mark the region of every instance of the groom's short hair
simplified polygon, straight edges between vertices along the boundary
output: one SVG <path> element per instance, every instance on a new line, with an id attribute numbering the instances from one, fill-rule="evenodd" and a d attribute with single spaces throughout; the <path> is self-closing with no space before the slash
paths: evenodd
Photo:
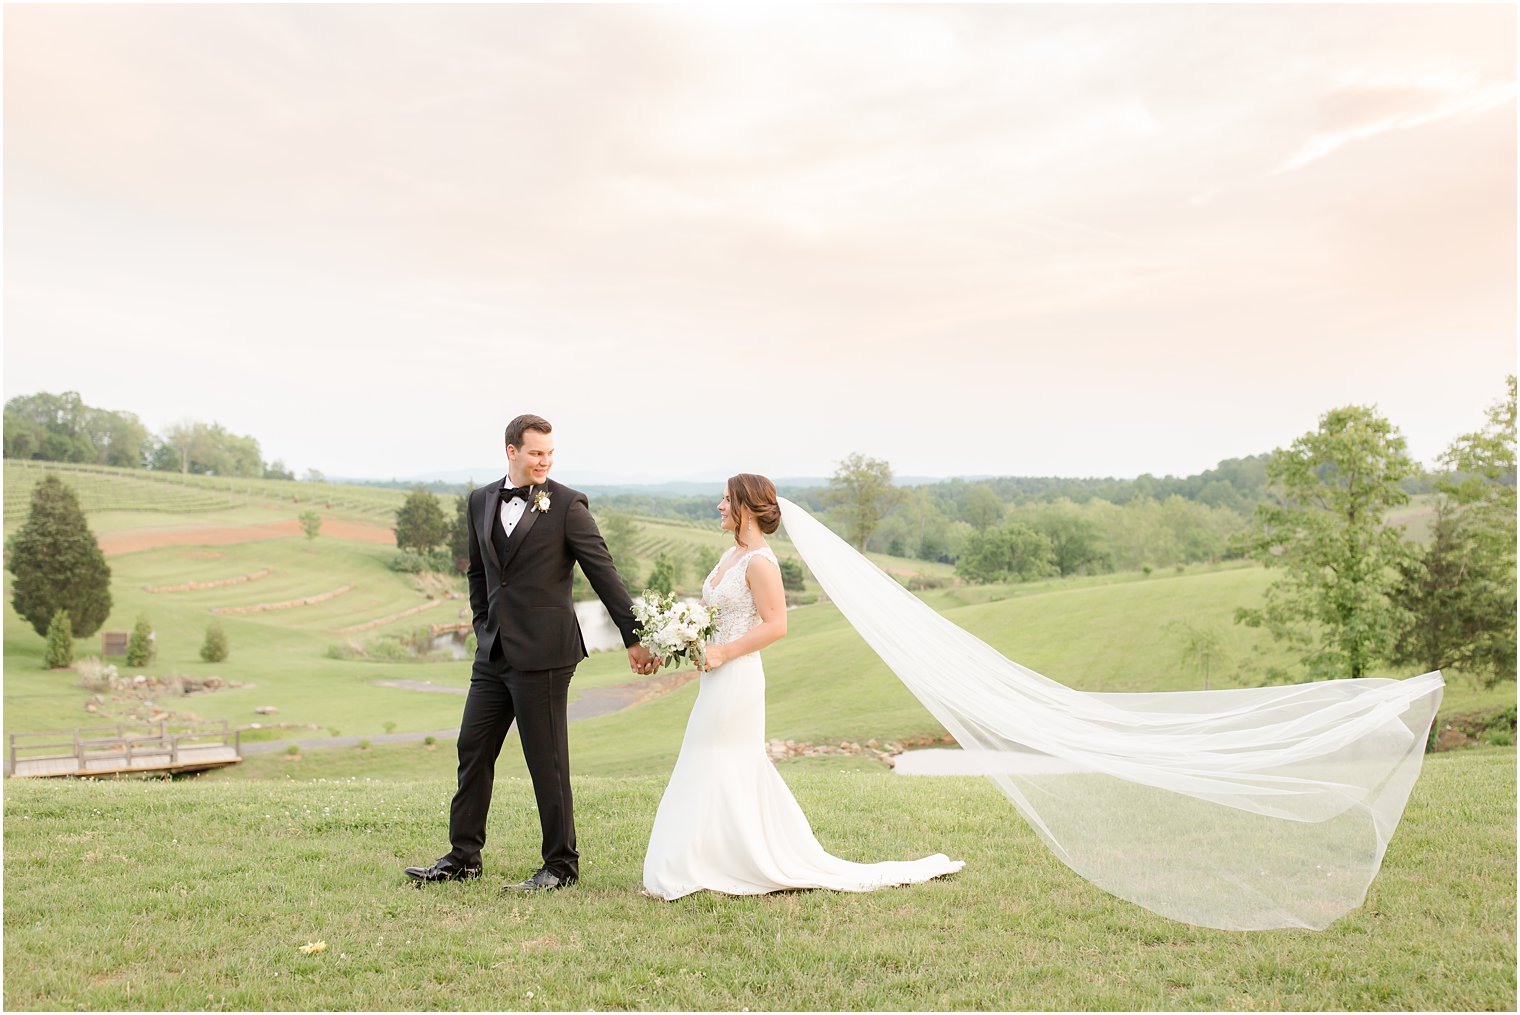
<path id="1" fill-rule="evenodd" d="M 532 414 L 523 414 L 513 419 L 507 426 L 505 432 L 505 446 L 521 448 L 525 432 L 530 430 L 545 434 L 552 433 L 552 425 L 542 417 Z"/>

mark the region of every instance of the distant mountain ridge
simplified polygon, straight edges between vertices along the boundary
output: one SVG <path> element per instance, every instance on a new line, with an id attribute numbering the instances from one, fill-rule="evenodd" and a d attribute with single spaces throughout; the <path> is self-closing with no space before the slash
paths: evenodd
<path id="1" fill-rule="evenodd" d="M 710 494 L 720 489 L 728 475 L 689 476 L 668 480 L 657 480 L 647 476 L 635 476 L 557 468 L 551 474 L 554 479 L 583 492 L 605 496 L 626 493 L 663 497 L 680 497 Z M 410 477 L 385 479 L 350 477 L 327 477 L 330 482 L 408 489 L 413 486 L 461 488 L 468 485 L 480 486 L 502 475 L 505 470 L 501 464 L 487 469 L 438 471 Z M 793 490 L 821 488 L 829 485 L 830 477 L 773 477 L 778 487 Z M 949 477 L 902 476 L 893 478 L 894 485 L 908 487 L 948 481 Z M 971 482 L 991 477 L 955 477 Z"/>

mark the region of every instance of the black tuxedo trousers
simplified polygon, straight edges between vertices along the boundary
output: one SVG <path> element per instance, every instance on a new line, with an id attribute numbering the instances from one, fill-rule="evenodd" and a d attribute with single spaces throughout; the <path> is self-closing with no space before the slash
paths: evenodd
<path id="1" fill-rule="evenodd" d="M 480 866 L 493 787 L 495 766 L 509 730 L 515 720 L 532 781 L 541 826 L 543 866 L 560 877 L 579 877 L 570 775 L 567 724 L 567 692 L 575 667 L 526 672 L 510 667 L 497 648 L 487 660 L 475 659 L 458 741 L 458 788 L 451 805 L 449 862 L 462 866 Z"/>

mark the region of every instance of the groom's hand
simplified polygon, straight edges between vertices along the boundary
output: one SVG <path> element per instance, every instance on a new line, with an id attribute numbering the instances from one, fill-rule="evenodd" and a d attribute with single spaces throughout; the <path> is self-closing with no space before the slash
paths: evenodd
<path id="1" fill-rule="evenodd" d="M 630 665 L 633 672 L 643 675 L 653 674 L 659 667 L 659 660 L 642 644 L 636 644 L 627 649 Z"/>

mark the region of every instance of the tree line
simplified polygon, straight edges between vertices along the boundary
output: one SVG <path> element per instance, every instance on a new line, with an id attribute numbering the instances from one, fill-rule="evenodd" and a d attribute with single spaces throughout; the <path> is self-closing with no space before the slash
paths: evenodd
<path id="1" fill-rule="evenodd" d="M 1434 669 L 1457 668 L 1492 682 L 1516 677 L 1516 381 L 1509 376 L 1506 396 L 1488 408 L 1483 429 L 1457 437 L 1440 457 L 1440 470 L 1425 471 L 1408 455 L 1406 441 L 1393 424 L 1366 405 L 1336 408 L 1322 415 L 1318 427 L 1262 460 L 1260 495 L 1248 519 L 1223 504 L 1208 505 L 1173 494 L 1161 502 L 1142 494 L 1124 502 L 1004 503 L 990 484 L 970 487 L 952 523 L 942 501 L 923 489 L 895 488 L 888 462 L 854 454 L 843 460 L 816 502 L 832 509 L 831 520 L 862 550 L 887 533 L 893 550 L 918 538 L 921 553 L 940 547 L 926 542 L 949 525 L 967 529 L 954 558 L 958 575 L 972 582 L 1009 582 L 1134 566 L 1139 559 L 1250 557 L 1280 574 L 1267 590 L 1263 606 L 1237 610 L 1236 622 L 1264 629 L 1301 650 L 1304 666 L 1315 677 L 1362 677 L 1379 663 Z M 1414 490 L 1436 493 L 1430 540 L 1418 543 L 1389 521 L 1389 512 L 1408 503 Z"/>
<path id="2" fill-rule="evenodd" d="M 235 434 L 216 423 L 182 419 L 155 435 L 134 413 L 97 408 L 85 404 L 77 392 L 67 391 L 60 394 L 42 393 L 18 396 L 5 402 L 3 450 L 4 458 L 101 465 L 193 474 L 294 480 L 295 476 L 280 460 L 265 462 L 258 441 L 252 436 Z M 320 474 L 311 471 L 306 478 L 320 480 Z"/>

